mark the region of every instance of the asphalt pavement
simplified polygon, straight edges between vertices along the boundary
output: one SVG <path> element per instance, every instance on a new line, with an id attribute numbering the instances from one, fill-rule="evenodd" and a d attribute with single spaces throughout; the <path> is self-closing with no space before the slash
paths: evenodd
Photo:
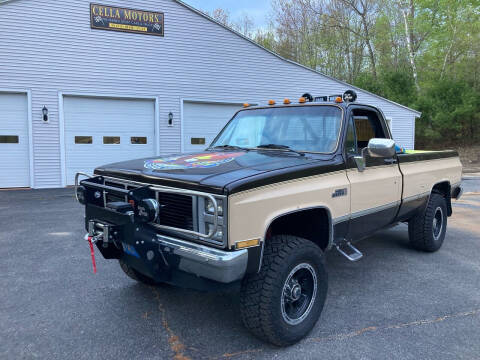
<path id="1" fill-rule="evenodd" d="M 151 287 L 136 283 L 125 276 L 116 261 L 107 261 L 97 256 L 98 273 L 93 275 L 88 245 L 83 239 L 83 208 L 73 200 L 72 189 L 0 191 L 0 359 L 13 359 L 265 359 L 480 359 L 480 177 L 471 176 L 464 181 L 466 193 L 460 201 L 454 203 L 454 216 L 450 218 L 445 244 L 439 252 L 431 254 L 417 252 L 408 246 L 407 226 L 403 225 L 381 232 L 359 244 L 365 258 L 356 263 L 351 263 L 333 251 L 327 254 L 327 265 L 329 272 L 329 294 L 321 319 L 308 337 L 292 347 L 281 349 L 261 342 L 244 330 L 240 319 L 238 292 L 203 293 L 166 286 Z"/>

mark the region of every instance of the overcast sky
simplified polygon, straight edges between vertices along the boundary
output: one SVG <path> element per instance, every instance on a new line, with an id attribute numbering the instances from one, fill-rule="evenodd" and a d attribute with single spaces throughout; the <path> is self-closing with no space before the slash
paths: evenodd
<path id="1" fill-rule="evenodd" d="M 254 20 L 256 27 L 265 27 L 267 22 L 266 20 L 270 7 L 270 0 L 182 0 L 195 8 L 202 10 L 211 11 L 217 8 L 222 8 L 228 10 L 233 20 L 235 20 L 245 12 Z"/>

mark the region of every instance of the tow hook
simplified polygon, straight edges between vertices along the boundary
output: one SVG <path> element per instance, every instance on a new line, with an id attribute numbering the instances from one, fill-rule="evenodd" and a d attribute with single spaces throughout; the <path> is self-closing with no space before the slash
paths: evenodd
<path id="1" fill-rule="evenodd" d="M 92 262 L 93 269 L 93 273 L 95 274 L 97 273 L 95 257 L 94 248 L 93 244 L 97 242 L 98 241 L 98 237 L 94 236 L 90 236 L 88 233 L 86 236 L 86 238 L 89 244 Z"/>
<path id="2" fill-rule="evenodd" d="M 97 272 L 96 263 L 95 259 L 94 246 L 98 241 L 102 241 L 104 247 L 108 247 L 108 243 L 110 239 L 110 226 L 106 224 L 97 223 L 91 219 L 88 224 L 88 233 L 85 237 L 89 244 L 91 257 L 92 261 L 93 271 L 95 275 Z M 101 231 L 97 232 L 97 228 L 100 228 Z"/>

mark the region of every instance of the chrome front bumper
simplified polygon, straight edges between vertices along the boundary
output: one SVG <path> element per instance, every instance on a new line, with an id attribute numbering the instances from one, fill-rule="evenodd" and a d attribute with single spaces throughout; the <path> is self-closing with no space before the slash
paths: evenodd
<path id="1" fill-rule="evenodd" d="M 154 248 L 158 249 L 160 257 L 156 257 L 158 262 L 162 260 L 169 269 L 175 269 L 190 274 L 210 280 L 226 284 L 240 280 L 245 276 L 248 262 L 248 252 L 246 249 L 235 251 L 225 251 L 161 235 L 156 235 L 156 240 L 150 241 L 150 249 Z M 89 237 L 93 237 L 95 243 L 98 240 L 103 241 L 105 234 L 101 231 L 99 232 L 95 231 L 93 236 L 88 233 L 83 238 L 88 241 Z M 139 255 L 139 260 L 145 263 L 150 263 L 153 258 L 149 259 Z M 140 250 L 139 244 L 135 249 Z M 138 253 L 144 253 L 144 251 L 138 251 Z M 172 258 L 176 260 L 171 261 Z"/>
<path id="2" fill-rule="evenodd" d="M 165 252 L 170 252 L 180 258 L 178 265 L 179 270 L 201 277 L 223 283 L 230 283 L 242 279 L 246 273 L 248 260 L 248 250 L 230 251 L 225 251 L 169 237 L 161 235 L 157 235 L 157 240 Z"/>

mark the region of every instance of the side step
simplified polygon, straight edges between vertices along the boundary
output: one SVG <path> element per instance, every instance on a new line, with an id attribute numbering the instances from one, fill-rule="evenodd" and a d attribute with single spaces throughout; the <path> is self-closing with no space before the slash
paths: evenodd
<path id="1" fill-rule="evenodd" d="M 355 247 L 349 242 L 345 242 L 339 245 L 336 245 L 336 248 L 340 254 L 341 254 L 349 260 L 353 262 L 359 261 L 363 256 L 363 254 Z"/>

